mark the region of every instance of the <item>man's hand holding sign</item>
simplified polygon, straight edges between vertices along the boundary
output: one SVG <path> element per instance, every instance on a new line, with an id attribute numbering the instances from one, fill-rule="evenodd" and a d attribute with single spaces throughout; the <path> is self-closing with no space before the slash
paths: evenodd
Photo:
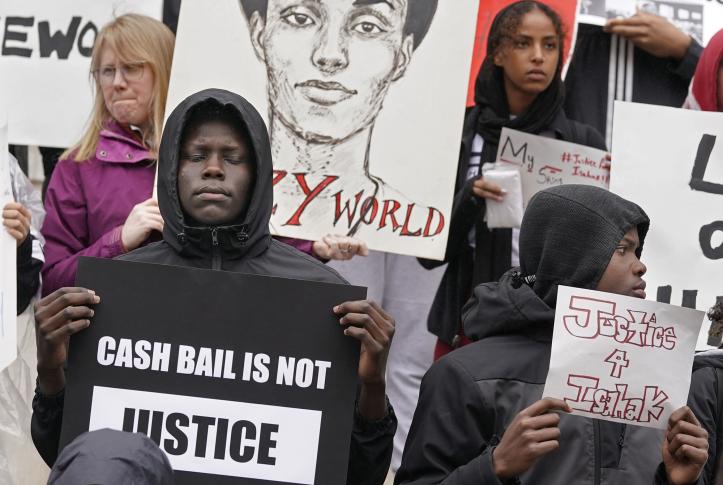
<path id="1" fill-rule="evenodd" d="M 67 355 L 70 336 L 83 329 L 87 328 L 94 313 L 92 306 L 100 302 L 100 298 L 92 290 L 76 287 L 70 287 L 57 290 L 36 303 L 35 308 L 36 339 L 38 363 L 38 384 L 41 391 L 47 396 L 56 394 L 65 388 L 65 377 L 63 369 L 67 361 Z"/>
<path id="2" fill-rule="evenodd" d="M 361 342 L 361 348 L 358 375 L 362 385 L 359 397 L 359 413 L 369 420 L 378 420 L 384 418 L 387 411 L 385 395 L 385 385 L 386 363 L 394 331 L 394 319 L 389 315 L 374 301 L 363 300 L 343 303 L 334 307 L 334 312 L 338 315 L 342 315 L 339 321 L 345 326 L 344 334 L 357 339 Z"/>

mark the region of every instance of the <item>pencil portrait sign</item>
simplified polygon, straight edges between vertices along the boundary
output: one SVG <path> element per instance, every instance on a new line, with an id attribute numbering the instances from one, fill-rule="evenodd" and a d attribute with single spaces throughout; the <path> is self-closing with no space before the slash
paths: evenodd
<path id="1" fill-rule="evenodd" d="M 167 110 L 171 110 L 186 95 L 207 87 L 221 87 L 243 95 L 266 117 L 272 146 L 274 169 L 274 210 L 270 225 L 273 234 L 315 240 L 329 233 L 358 236 L 374 249 L 439 259 L 444 255 L 452 202 L 474 36 L 478 1 L 398 0 L 381 1 L 323 0 L 307 3 L 284 0 L 225 0 L 212 3 L 190 0 L 182 4 Z"/>

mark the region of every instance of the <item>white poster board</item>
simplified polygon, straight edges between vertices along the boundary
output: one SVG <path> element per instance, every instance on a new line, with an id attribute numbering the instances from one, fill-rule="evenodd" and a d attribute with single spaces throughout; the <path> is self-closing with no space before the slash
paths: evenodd
<path id="1" fill-rule="evenodd" d="M 543 395 L 564 400 L 572 409 L 572 414 L 622 423 L 665 429 L 670 415 L 676 409 L 686 404 L 690 385 L 695 341 L 705 314 L 699 311 L 630 297 L 583 289 L 560 286 L 558 292 L 550 365 Z"/>
<path id="2" fill-rule="evenodd" d="M 500 167 L 516 166 L 520 171 L 523 196 L 523 204 L 525 208 L 531 197 L 537 192 L 556 185 L 575 184 L 592 185 L 607 189 L 609 185 L 610 171 L 606 168 L 602 168 L 601 164 L 606 161 L 606 151 L 542 136 L 534 135 L 511 129 L 502 128 L 496 161 Z"/>
<path id="3" fill-rule="evenodd" d="M 723 27 L 723 4 L 715 0 L 580 0 L 579 22 L 589 24 L 602 26 L 610 19 L 620 17 L 626 18 L 635 15 L 637 9 L 647 11 L 662 16 L 677 26 L 681 30 L 705 45 L 716 32 Z"/>
<path id="4" fill-rule="evenodd" d="M 640 205 L 650 217 L 651 224 L 642 255 L 642 260 L 647 266 L 648 295 L 660 301 L 706 310 L 715 304 L 717 297 L 723 296 L 723 281 L 720 276 L 723 268 L 723 144 L 723 113 L 702 112 L 632 103 L 616 102 L 613 128 L 613 157 L 611 179 L 611 191 Z M 706 348 L 709 324 L 706 320 L 696 348 Z"/>
<path id="5" fill-rule="evenodd" d="M 16 275 L 17 271 L 16 264 L 16 241 L 0 224 L 0 371 L 6 367 L 15 360 L 17 353 L 17 341 L 16 314 L 17 300 Z M 7 202 L 13 202 L 12 186 L 10 177 L 7 136 L 7 121 L 4 113 L 0 108 L 0 212 Z"/>
<path id="6" fill-rule="evenodd" d="M 166 114 L 188 95 L 209 87 L 223 88 L 241 94 L 257 108 L 269 125 L 274 161 L 274 212 L 270 226 L 273 234 L 316 240 L 329 233 L 356 235 L 366 241 L 371 249 L 442 259 L 445 250 L 479 1 L 436 2 L 425 0 L 390 2 L 360 2 L 332 0 L 313 1 L 314 9 L 297 5 L 291 12 L 272 0 L 265 11 L 252 10 L 251 3 L 237 0 L 184 0 L 181 10 Z M 407 22 L 406 9 L 412 12 Z"/>
<path id="7" fill-rule="evenodd" d="M 79 140 L 91 111 L 94 90 L 89 73 L 92 48 L 97 33 L 104 25 L 119 15 L 130 12 L 140 13 L 161 19 L 162 0 L 1 0 L 0 5 L 0 89 L 8 100 L 9 142 L 13 144 L 67 147 Z"/>

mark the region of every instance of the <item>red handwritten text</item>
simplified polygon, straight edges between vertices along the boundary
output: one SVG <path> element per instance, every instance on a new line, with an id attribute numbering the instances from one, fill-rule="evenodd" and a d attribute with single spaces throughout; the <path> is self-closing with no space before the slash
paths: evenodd
<path id="1" fill-rule="evenodd" d="M 664 410 L 663 405 L 668 400 L 668 396 L 663 390 L 656 386 L 645 386 L 640 397 L 628 397 L 628 384 L 616 384 L 614 390 L 602 389 L 598 387 L 600 379 L 589 376 L 569 374 L 567 383 L 571 389 L 571 396 L 564 399 L 572 409 L 608 417 L 643 423 L 658 420 Z"/>
<path id="2" fill-rule="evenodd" d="M 571 296 L 568 309 L 563 317 L 563 322 L 566 329 L 571 335 L 581 338 L 591 339 L 599 336 L 612 338 L 618 342 L 643 347 L 663 348 L 671 351 L 676 346 L 676 334 L 673 326 L 667 327 L 655 326 L 656 318 L 654 313 L 650 314 L 640 311 L 626 310 L 627 316 L 616 314 L 616 302 L 578 296 Z"/>

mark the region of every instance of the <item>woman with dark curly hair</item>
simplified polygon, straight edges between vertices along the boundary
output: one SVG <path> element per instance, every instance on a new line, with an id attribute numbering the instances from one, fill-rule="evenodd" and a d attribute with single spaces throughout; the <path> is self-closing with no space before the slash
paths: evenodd
<path id="1" fill-rule="evenodd" d="M 439 338 L 434 354 L 436 359 L 469 341 L 462 330 L 462 307 L 478 284 L 496 280 L 511 267 L 519 265 L 519 231 L 515 229 L 489 229 L 484 219 L 487 200 L 500 201 L 506 196 L 499 186 L 483 177 L 483 166 L 495 162 L 502 128 L 507 128 L 605 150 L 604 139 L 594 128 L 568 119 L 563 111 L 565 92 L 561 77 L 564 50 L 565 28 L 557 12 L 541 2 L 526 0 L 507 6 L 494 19 L 488 36 L 486 56 L 478 74 L 475 87 L 475 105 L 468 112 L 465 119 L 449 233 L 444 261 L 420 260 L 421 264 L 429 269 L 448 263 L 428 317 L 428 330 Z"/>

